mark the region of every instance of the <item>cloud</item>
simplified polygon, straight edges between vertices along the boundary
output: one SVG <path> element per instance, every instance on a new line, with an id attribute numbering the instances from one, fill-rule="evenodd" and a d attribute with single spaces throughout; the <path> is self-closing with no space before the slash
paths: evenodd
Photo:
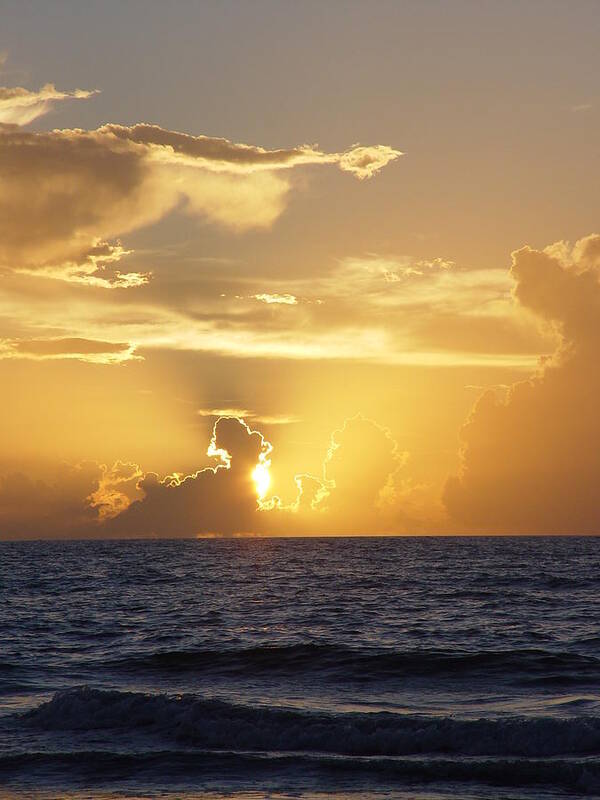
<path id="1" fill-rule="evenodd" d="M 268 228 L 283 214 L 295 185 L 292 170 L 333 165 L 364 178 L 399 157 L 399 151 L 385 146 L 355 146 L 344 152 L 324 153 L 315 146 L 270 149 L 207 136 L 193 136 L 146 123 L 128 126 L 109 124 L 90 131 L 80 129 L 33 132 L 12 128 L 0 132 L 0 269 L 44 285 L 59 280 L 89 291 L 89 302 L 77 295 L 66 324 L 59 304 L 43 301 L 54 294 L 50 288 L 34 289 L 0 302 L 27 324 L 26 330 L 4 334 L 7 338 L 69 337 L 132 342 L 141 354 L 154 348 L 208 352 L 245 358 L 339 359 L 403 365 L 461 365 L 530 368 L 544 347 L 533 325 L 517 316 L 510 298 L 512 282 L 506 271 L 464 269 L 435 252 L 429 259 L 371 253 L 343 258 L 308 277 L 259 277 L 243 263 L 195 266 L 193 275 L 170 280 L 184 252 L 172 256 L 173 265 L 157 262 L 151 252 L 136 254 L 119 239 L 176 211 L 237 232 Z M 111 290 L 108 303 L 95 290 Z"/>
<path id="2" fill-rule="evenodd" d="M 100 478 L 97 483 L 97 488 L 86 498 L 89 506 L 97 511 L 97 520 L 101 522 L 111 519 L 126 510 L 131 503 L 140 498 L 141 494 L 139 482 L 143 477 L 143 472 L 137 464 L 118 461 L 109 468 L 102 464 Z"/>
<path id="3" fill-rule="evenodd" d="M 22 88 L 0 89 L 0 121 L 9 122 L 0 128 L 0 267 L 105 288 L 131 288 L 147 283 L 149 272 L 120 273 L 115 266 L 132 251 L 123 249 L 118 237 L 156 222 L 175 210 L 237 232 L 270 227 L 284 211 L 292 185 L 289 170 L 303 166 L 335 165 L 361 179 L 371 176 L 402 154 L 388 146 L 356 147 L 341 153 L 326 153 L 313 146 L 271 150 L 214 137 L 188 135 L 147 124 L 128 126 L 108 124 L 94 130 L 70 129 L 41 132 L 26 132 L 17 126 L 38 117 L 60 99 L 90 97 L 91 91 L 58 92 L 50 83 L 37 93 Z"/>
<path id="4" fill-rule="evenodd" d="M 286 506 L 277 497 L 259 493 L 260 470 L 268 476 L 273 449 L 261 433 L 252 429 L 241 418 L 222 416 L 216 419 L 207 453 L 217 464 L 188 475 L 174 474 L 160 479 L 155 473 L 147 473 L 138 480 L 137 488 L 144 496 L 126 506 L 122 513 L 112 514 L 115 504 L 108 504 L 111 515 L 100 527 L 106 535 L 141 536 L 193 536 L 205 534 L 266 533 L 354 533 L 392 530 L 396 527 L 404 490 L 399 475 L 407 457 L 398 447 L 389 431 L 371 420 L 357 414 L 332 434 L 325 456 L 322 477 L 303 474 L 295 476 L 298 497 Z M 111 484 L 124 494 L 114 478 Z"/>
<path id="5" fill-rule="evenodd" d="M 260 414 L 254 411 L 248 409 L 236 407 L 219 407 L 217 408 L 202 408 L 197 410 L 198 416 L 215 418 L 224 417 L 236 417 L 242 420 L 250 419 L 256 422 L 268 425 L 280 425 L 296 423 L 301 420 L 297 416 L 288 414 L 278 415 Z"/>
<path id="6" fill-rule="evenodd" d="M 257 484 L 253 475 L 258 465 L 267 465 L 272 447 L 259 432 L 253 430 L 241 420 L 233 417 L 220 417 L 214 424 L 212 437 L 207 454 L 218 461 L 216 465 L 185 476 L 174 474 L 161 479 L 154 473 L 146 473 L 137 485 L 144 496 L 106 524 L 106 531 L 113 535 L 140 536 L 193 536 L 212 533 L 231 535 L 255 530 L 258 505 Z"/>
<path id="7" fill-rule="evenodd" d="M 106 289 L 124 289 L 142 286 L 149 282 L 152 273 L 134 271 L 123 273 L 114 266 L 124 257 L 130 255 L 133 251 L 124 249 L 119 241 L 112 244 L 98 240 L 92 243 L 88 251 L 81 254 L 77 260 L 64 262 L 58 265 L 52 265 L 35 268 L 22 268 L 17 270 L 22 274 L 36 275 L 82 285 Z"/>
<path id="8" fill-rule="evenodd" d="M 116 463 L 111 469 L 92 461 L 73 465 L 62 463 L 52 465 L 36 476 L 16 472 L 0 475 L 0 539 L 17 538 L 63 538 L 98 535 L 98 522 L 108 514 L 107 509 L 110 504 L 111 509 L 125 508 L 137 491 L 131 480 L 138 467 Z M 126 480 L 125 473 L 128 469 L 131 475 Z"/>
<path id="9" fill-rule="evenodd" d="M 210 533 L 228 535 L 257 530 L 259 500 L 257 466 L 267 475 L 272 447 L 266 439 L 239 419 L 221 417 L 215 422 L 207 454 L 216 464 L 188 475 L 173 473 L 161 479 L 154 472 L 145 472 L 135 463 L 118 461 L 111 466 L 90 461 L 72 465 L 64 463 L 51 465 L 35 476 L 14 472 L 0 476 L 0 538 L 111 537 L 193 536 Z"/>
<path id="10" fill-rule="evenodd" d="M 241 419 L 255 417 L 254 413 L 247 409 L 237 407 L 225 407 L 221 408 L 202 408 L 197 411 L 198 415 L 202 417 L 213 417 L 217 418 L 222 417 L 236 417 Z"/>
<path id="11" fill-rule="evenodd" d="M 324 484 L 329 487 L 328 497 L 323 501 L 334 514 L 345 516 L 351 508 L 353 514 L 372 513 L 393 504 L 396 496 L 395 482 L 400 469 L 406 461 L 407 453 L 401 453 L 389 430 L 369 419 L 358 415 L 347 420 L 341 429 L 334 431 L 324 464 Z"/>
<path id="12" fill-rule="evenodd" d="M 267 304 L 292 305 L 297 305 L 298 301 L 294 295 L 290 294 L 273 294 L 264 293 L 252 295 L 253 298 L 259 301 Z"/>
<path id="13" fill-rule="evenodd" d="M 192 166 L 206 168 L 216 172 L 237 172 L 245 174 L 260 170 L 287 169 L 300 165 L 337 164 L 341 170 L 349 172 L 361 179 L 371 177 L 388 164 L 403 155 L 400 151 L 385 145 L 362 146 L 357 144 L 342 153 L 324 153 L 315 145 L 303 145 L 297 148 L 269 150 L 257 146 L 235 143 L 223 138 L 196 136 L 167 130 L 155 125 L 141 124 L 125 126 L 111 124 L 99 129 L 121 139 L 149 147 L 151 155 L 158 161 L 165 163 L 186 163 Z"/>
<path id="14" fill-rule="evenodd" d="M 294 424 L 300 422 L 301 418 L 295 415 L 289 414 L 263 414 L 261 415 L 255 415 L 251 417 L 261 424 L 266 425 L 283 425 Z"/>
<path id="15" fill-rule="evenodd" d="M 263 515 L 262 524 L 265 530 L 277 532 L 355 534 L 388 533 L 399 530 L 406 487 L 400 476 L 409 454 L 401 451 L 389 430 L 375 422 L 358 414 L 344 422 L 341 428 L 332 433 L 325 456 L 321 475 L 301 474 L 296 475 L 297 496 L 293 502 L 285 506 L 277 496 L 268 498 L 259 504 Z"/>
<path id="16" fill-rule="evenodd" d="M 600 470 L 600 416 L 597 410 L 600 398 L 600 235 L 590 235 L 571 247 L 562 241 L 543 250 L 525 247 L 513 253 L 512 275 L 516 282 L 515 296 L 520 304 L 535 314 L 545 328 L 553 331 L 558 343 L 552 356 L 541 361 L 538 372 L 528 380 L 516 383 L 500 397 L 493 391 L 488 391 L 479 399 L 462 431 L 461 474 L 447 481 L 444 498 L 448 511 L 456 520 L 482 530 L 523 533 L 600 533 L 600 506 L 597 501 Z"/>
<path id="17" fill-rule="evenodd" d="M 399 476 L 408 454 L 401 452 L 388 430 L 358 414 L 333 433 L 325 453 L 322 475 L 296 474 L 297 497 L 288 505 L 268 493 L 273 448 L 263 435 L 238 417 L 217 417 L 206 454 L 215 464 L 188 474 L 172 473 L 162 478 L 132 462 L 117 461 L 111 466 L 91 461 L 73 465 L 63 463 L 46 467 L 36 475 L 13 473 L 0 476 L 0 538 L 105 537 L 191 537 L 201 535 L 262 534 L 385 533 L 397 531 L 402 522 L 402 509 L 407 495 L 406 482 Z"/>
<path id="18" fill-rule="evenodd" d="M 35 360 L 72 359 L 94 363 L 107 364 L 114 364 L 138 358 L 134 353 L 135 347 L 128 343 L 111 342 L 78 338 L 55 338 L 49 339 L 0 340 L 0 359 L 11 358 L 27 358 Z"/>
<path id="19" fill-rule="evenodd" d="M 356 145 L 347 151 L 339 155 L 339 165 L 341 170 L 350 172 L 361 180 L 370 178 L 389 163 L 402 155 L 402 153 L 388 146 L 378 145 L 365 147 L 365 146 Z"/>
<path id="20" fill-rule="evenodd" d="M 120 289 L 114 263 L 108 263 L 94 274 L 82 273 L 67 282 L 36 279 L 47 274 L 48 268 L 33 268 L 25 275 L 15 272 L 3 275 L 0 296 L 0 337 L 37 339 L 71 337 L 134 343 L 137 353 L 148 357 L 156 348 L 250 358 L 309 360 L 331 359 L 400 365 L 485 366 L 533 370 L 540 354 L 550 352 L 554 343 L 541 333 L 532 313 L 514 303 L 511 293 L 514 282 L 507 269 L 472 270 L 447 265 L 448 259 L 433 257 L 425 259 L 373 255 L 343 259 L 313 277 L 258 277 L 245 263 L 195 265 L 192 271 L 175 259 L 172 265 L 149 264 L 155 277 L 135 290 Z M 255 298 L 257 294 L 277 298 L 294 297 L 297 303 L 266 302 Z M 69 304 L 69 315 L 64 315 L 64 304 Z M 98 284 L 108 281 L 113 289 Z M 97 258 L 106 252 L 98 247 Z"/>
<path id="21" fill-rule="evenodd" d="M 401 365 L 446 365 L 493 366 L 531 369 L 549 344 L 529 315 L 515 307 L 511 293 L 514 282 L 506 269 L 463 269 L 449 259 L 438 256 L 426 259 L 368 254 L 340 259 L 331 269 L 315 276 L 277 280 L 270 277 L 268 291 L 249 294 L 243 290 L 250 280 L 254 289 L 257 279 L 240 278 L 234 303 L 222 294 L 219 346 L 240 354 L 307 359 L 316 358 L 351 359 Z M 259 316 L 250 300 L 259 297 L 266 306 L 284 305 L 285 313 Z M 222 307 L 232 303 L 228 314 Z"/>
<path id="22" fill-rule="evenodd" d="M 97 92 L 78 89 L 71 91 L 59 91 L 53 84 L 49 83 L 36 92 L 20 87 L 9 88 L 0 86 L 0 125 L 15 125 L 20 126 L 28 124 L 49 112 L 57 102 L 69 99 L 87 99 Z M 0 68 L 4 62 L 7 56 L 0 56 Z"/>

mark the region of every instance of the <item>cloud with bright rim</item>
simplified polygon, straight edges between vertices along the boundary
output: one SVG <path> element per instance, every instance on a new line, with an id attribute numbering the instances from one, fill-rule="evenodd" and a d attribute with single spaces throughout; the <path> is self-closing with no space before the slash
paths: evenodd
<path id="1" fill-rule="evenodd" d="M 293 187 L 289 174 L 295 167 L 334 165 L 360 179 L 370 178 L 401 155 L 400 151 L 386 145 L 358 146 L 339 153 L 326 153 L 313 146 L 270 150 L 221 138 L 186 134 L 147 124 L 125 125 L 107 124 L 95 130 L 68 129 L 39 132 L 24 131 L 21 127 L 49 112 L 54 103 L 68 99 L 87 99 L 95 92 L 80 90 L 63 93 L 50 84 L 35 92 L 20 88 L 0 88 L 0 184 L 0 268 L 33 272 L 53 278 L 99 286 L 125 288 L 138 286 L 148 281 L 148 274 L 109 271 L 128 253 L 117 238 L 159 221 L 174 210 L 238 232 L 271 227 L 284 211 Z"/>

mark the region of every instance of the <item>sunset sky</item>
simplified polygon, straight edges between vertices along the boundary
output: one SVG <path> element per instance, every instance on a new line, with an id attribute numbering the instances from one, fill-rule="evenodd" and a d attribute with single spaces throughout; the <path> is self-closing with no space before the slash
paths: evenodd
<path id="1" fill-rule="evenodd" d="M 598 193 L 600 174 L 600 16 L 596 0 L 330 2 L 78 2 L 0 2 L 0 538 L 174 536 L 260 534 L 600 533 L 600 414 L 600 229 Z"/>

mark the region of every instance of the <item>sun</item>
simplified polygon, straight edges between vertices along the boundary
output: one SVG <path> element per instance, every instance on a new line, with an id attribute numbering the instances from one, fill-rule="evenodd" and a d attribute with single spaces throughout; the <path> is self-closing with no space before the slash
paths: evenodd
<path id="1" fill-rule="evenodd" d="M 257 495 L 259 500 L 263 499 L 268 491 L 271 479 L 269 471 L 270 461 L 260 461 L 256 466 L 252 473 L 252 478 L 255 483 Z"/>

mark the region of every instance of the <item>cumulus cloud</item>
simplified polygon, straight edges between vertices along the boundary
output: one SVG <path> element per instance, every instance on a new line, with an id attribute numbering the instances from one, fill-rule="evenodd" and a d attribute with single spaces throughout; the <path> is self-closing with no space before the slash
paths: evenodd
<path id="1" fill-rule="evenodd" d="M 254 531 L 256 527 L 256 514 L 258 507 L 257 482 L 254 471 L 262 465 L 267 467 L 271 446 L 258 431 L 254 431 L 242 420 L 232 417 L 221 417 L 214 424 L 212 437 L 207 453 L 217 461 L 216 466 L 203 469 L 189 475 L 172 474 L 162 479 L 154 473 L 146 473 L 137 486 L 144 495 L 106 525 L 106 531 L 114 535 L 143 536 L 192 536 L 211 533 L 228 535 Z"/>
<path id="2" fill-rule="evenodd" d="M 133 537 L 256 534 L 365 533 L 397 531 L 407 490 L 399 475 L 408 454 L 401 452 L 388 430 L 358 414 L 333 433 L 324 457 L 322 475 L 296 474 L 297 497 L 287 506 L 277 497 L 267 495 L 273 448 L 263 435 L 240 418 L 220 416 L 214 423 L 207 455 L 215 464 L 189 474 L 173 473 L 161 478 L 131 462 L 118 461 L 111 466 L 92 462 L 70 465 L 61 463 L 34 476 L 17 473 L 0 476 L 0 538 L 23 538 L 76 536 Z"/>
<path id="3" fill-rule="evenodd" d="M 343 153 L 338 154 L 338 161 L 340 168 L 353 174 L 358 178 L 362 180 L 371 177 L 378 172 L 390 162 L 399 157 L 402 153 L 388 146 L 379 145 L 373 146 L 366 146 L 356 145 Z"/>
<path id="4" fill-rule="evenodd" d="M 0 475 L 0 539 L 17 538 L 59 538 L 98 535 L 98 522 L 109 514 L 106 510 L 109 506 L 113 509 L 124 508 L 137 493 L 137 489 L 124 479 L 124 473 L 131 465 L 116 464 L 111 468 L 92 461 L 73 465 L 63 463 L 57 464 L 34 476 L 16 472 Z"/>
<path id="5" fill-rule="evenodd" d="M 326 480 L 332 487 L 328 500 L 329 507 L 343 509 L 351 505 L 369 509 L 381 509 L 395 500 L 395 479 L 408 454 L 401 453 L 389 430 L 370 419 L 358 415 L 345 422 L 341 429 L 334 431 L 324 465 L 324 475 Z"/>
<path id="6" fill-rule="evenodd" d="M 298 497 L 287 506 L 277 497 L 261 493 L 260 476 L 268 475 L 273 449 L 261 433 L 251 429 L 244 420 L 233 416 L 221 416 L 215 421 L 207 454 L 217 462 L 214 467 L 207 467 L 189 475 L 174 474 L 161 478 L 154 473 L 145 473 L 135 485 L 143 497 L 130 502 L 123 498 L 123 489 L 114 476 L 114 469 L 105 473 L 113 490 L 118 490 L 125 508 L 119 513 L 117 503 L 108 502 L 106 515 L 100 529 L 104 534 L 130 536 L 193 536 L 205 534 L 231 535 L 237 533 L 346 533 L 387 532 L 396 529 L 404 488 L 399 475 L 408 455 L 400 451 L 389 430 L 357 414 L 332 434 L 325 456 L 321 476 L 302 474 L 295 477 Z M 130 481 L 134 467 L 128 464 L 124 479 Z M 105 496 L 107 492 L 100 490 L 96 496 Z"/>
<path id="7" fill-rule="evenodd" d="M 554 332 L 558 342 L 554 354 L 542 360 L 538 372 L 528 380 L 516 383 L 500 397 L 493 390 L 483 393 L 462 431 L 461 474 L 447 481 L 444 497 L 446 506 L 455 519 L 483 530 L 538 533 L 600 533 L 600 506 L 598 502 L 598 477 L 600 473 L 600 416 L 597 411 L 600 393 L 600 235 L 591 235 L 570 246 L 562 241 L 543 250 L 525 247 L 513 253 L 512 275 L 516 282 L 515 297 L 521 305 L 536 314 L 542 325 Z"/>
<path id="8" fill-rule="evenodd" d="M 222 417 L 215 422 L 207 454 L 216 464 L 189 475 L 174 473 L 161 479 L 156 473 L 143 471 L 136 463 L 118 461 L 111 466 L 92 462 L 71 465 L 63 463 L 53 465 L 33 476 L 18 472 L 0 475 L 0 538 L 107 537 L 195 536 L 202 534 L 228 535 L 258 531 L 259 483 L 257 468 L 267 475 L 272 447 L 262 434 L 252 430 L 242 419 Z"/>
<path id="9" fill-rule="evenodd" d="M 26 125 L 49 112 L 57 102 L 69 99 L 86 99 L 97 92 L 78 89 L 71 91 L 59 91 L 53 84 L 49 83 L 36 92 L 20 87 L 0 87 L 0 125 L 15 125 L 19 126 Z M 6 57 L 0 60 L 1 67 Z"/>
<path id="10" fill-rule="evenodd" d="M 343 422 L 343 426 L 332 433 L 325 456 L 321 475 L 299 474 L 294 477 L 298 494 L 292 503 L 285 505 L 275 496 L 260 503 L 261 511 L 266 512 L 262 523 L 266 530 L 287 530 L 299 533 L 377 533 L 397 531 L 406 487 L 401 478 L 401 471 L 408 457 L 407 453 L 401 451 L 389 430 L 375 422 L 359 414 Z"/>
<path id="11" fill-rule="evenodd" d="M 101 474 L 95 489 L 86 499 L 89 507 L 97 511 L 97 520 L 101 522 L 115 517 L 127 509 L 132 502 L 140 498 L 141 494 L 139 482 L 143 477 L 143 472 L 137 464 L 117 461 L 110 468 L 105 465 L 101 465 Z"/>

